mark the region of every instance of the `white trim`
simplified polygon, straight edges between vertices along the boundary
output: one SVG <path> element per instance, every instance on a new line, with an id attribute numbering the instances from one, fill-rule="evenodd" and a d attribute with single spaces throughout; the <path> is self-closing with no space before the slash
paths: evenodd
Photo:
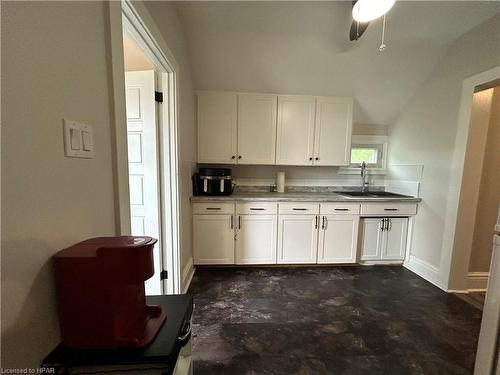
<path id="1" fill-rule="evenodd" d="M 389 138 L 388 136 L 374 135 L 352 135 L 351 146 L 359 144 L 364 145 L 382 145 L 382 167 L 367 167 L 367 173 L 370 175 L 383 175 L 387 174 L 388 148 L 388 142 Z M 338 173 L 341 174 L 359 174 L 360 172 L 359 167 L 348 166 L 344 167 L 340 166 Z M 349 156 L 349 163 L 350 161 L 350 154 Z"/>
<path id="2" fill-rule="evenodd" d="M 195 272 L 194 262 L 193 257 L 190 257 L 182 272 L 182 281 L 183 279 L 182 286 L 182 293 L 185 294 L 189 288 L 191 282 Z"/>
<path id="3" fill-rule="evenodd" d="M 477 291 L 486 291 L 489 277 L 489 272 L 468 272 L 467 277 L 467 290 L 476 292 Z"/>
<path id="4" fill-rule="evenodd" d="M 440 263 L 440 279 L 443 280 L 443 285 L 447 290 L 449 286 L 454 289 L 465 289 L 467 285 L 467 275 L 471 249 L 472 246 L 463 246 L 465 254 L 454 251 L 454 243 L 459 204 L 465 157 L 470 121 L 473 94 L 476 86 L 500 79 L 500 66 L 497 67 L 465 79 L 462 84 L 462 90 L 457 131 L 455 139 L 455 145 L 450 173 L 450 181 L 447 195 L 447 202 Z M 473 230 L 472 226 L 466 230 Z"/>
<path id="5" fill-rule="evenodd" d="M 114 178 L 115 192 L 115 196 L 116 234 L 123 235 L 129 235 L 131 231 L 129 180 L 128 162 L 122 162 L 128 160 L 127 133 L 125 90 L 123 48 L 123 34 L 121 4 L 118 2 L 108 1 L 110 36 L 111 67 L 112 77 L 112 90 L 113 94 L 112 111 L 112 117 L 115 153 L 116 156 L 114 160 L 115 168 Z"/>
<path id="6" fill-rule="evenodd" d="M 169 108 L 174 109 L 168 112 L 168 116 L 161 116 L 161 162 L 160 168 L 164 178 L 168 173 L 168 183 L 161 182 L 162 196 L 161 235 L 163 239 L 163 259 L 167 256 L 166 262 L 170 277 L 168 282 L 169 288 L 173 293 L 180 293 L 181 287 L 179 219 L 178 194 L 179 188 L 177 123 L 178 103 L 176 99 L 178 92 L 176 78 L 179 68 L 175 59 L 146 8 L 140 1 L 133 4 L 128 0 L 118 2 L 109 2 L 109 9 L 112 61 L 115 127 L 116 149 L 116 162 L 117 220 L 119 224 L 117 231 L 121 234 L 130 234 L 130 213 L 128 181 L 128 161 L 124 71 L 123 52 L 123 28 L 148 55 L 151 59 L 162 77 L 159 81 L 161 87 L 167 85 L 170 89 L 167 93 Z M 165 238 L 165 233 L 172 233 L 171 240 Z M 166 166 L 163 160 L 169 160 Z"/>
<path id="7" fill-rule="evenodd" d="M 403 266 L 410 270 L 441 289 L 446 291 L 446 289 L 443 285 L 443 283 L 439 276 L 439 269 L 435 266 L 412 255 L 410 255 L 408 261 L 403 264 Z"/>

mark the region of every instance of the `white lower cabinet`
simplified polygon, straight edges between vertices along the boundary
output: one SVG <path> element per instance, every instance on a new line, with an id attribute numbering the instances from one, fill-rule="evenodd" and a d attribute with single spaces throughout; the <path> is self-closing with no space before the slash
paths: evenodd
<path id="1" fill-rule="evenodd" d="M 316 263 L 317 259 L 318 227 L 319 229 L 319 216 L 315 215 L 279 215 L 278 222 L 278 258 L 277 263 L 282 264 Z"/>
<path id="2" fill-rule="evenodd" d="M 356 259 L 357 241 L 358 237 L 359 215 L 327 215 L 321 217 L 321 229 L 319 233 L 318 258 L 317 263 L 355 263 Z"/>
<path id="3" fill-rule="evenodd" d="M 209 214 L 207 215 L 193 215 L 193 256 L 195 265 L 226 264 L 234 264 L 235 257 L 234 254 L 234 228 L 233 215 L 227 214 Z"/>
<path id="4" fill-rule="evenodd" d="M 407 234 L 408 222 L 408 218 L 394 218 L 366 218 L 362 219 L 361 232 L 362 230 L 360 247 L 361 251 L 360 259 L 363 261 L 402 261 L 405 257 Z"/>
<path id="5" fill-rule="evenodd" d="M 276 247 L 277 219 L 277 215 L 259 215 L 240 215 L 237 217 L 236 244 L 236 264 L 276 264 Z"/>

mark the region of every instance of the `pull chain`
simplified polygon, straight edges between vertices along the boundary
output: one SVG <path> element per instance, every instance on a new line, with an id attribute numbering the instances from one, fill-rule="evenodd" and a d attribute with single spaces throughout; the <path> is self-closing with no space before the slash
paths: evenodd
<path id="1" fill-rule="evenodd" d="M 382 33 L 382 37 L 381 44 L 379 47 L 379 51 L 381 52 L 385 51 L 386 47 L 387 47 L 385 43 L 385 37 L 386 19 L 386 15 L 384 15 L 383 18 Z"/>

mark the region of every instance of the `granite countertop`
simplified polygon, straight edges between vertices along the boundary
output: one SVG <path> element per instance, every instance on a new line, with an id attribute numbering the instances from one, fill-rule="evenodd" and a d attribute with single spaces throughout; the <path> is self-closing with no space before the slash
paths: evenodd
<path id="1" fill-rule="evenodd" d="M 277 202 L 297 201 L 308 202 L 412 202 L 416 203 L 421 201 L 421 198 L 409 197 L 349 197 L 333 192 L 288 192 L 284 193 L 266 192 L 236 192 L 229 196 L 195 196 L 191 197 L 191 202 L 223 202 L 246 201 Z"/>

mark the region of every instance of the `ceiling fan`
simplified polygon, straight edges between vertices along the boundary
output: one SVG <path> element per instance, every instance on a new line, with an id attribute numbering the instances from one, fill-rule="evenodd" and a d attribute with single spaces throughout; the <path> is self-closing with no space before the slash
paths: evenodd
<path id="1" fill-rule="evenodd" d="M 349 34 L 349 38 L 352 42 L 358 40 L 366 30 L 370 22 L 375 19 L 385 15 L 392 7 L 396 0 L 354 0 L 352 3 L 352 21 Z"/>

